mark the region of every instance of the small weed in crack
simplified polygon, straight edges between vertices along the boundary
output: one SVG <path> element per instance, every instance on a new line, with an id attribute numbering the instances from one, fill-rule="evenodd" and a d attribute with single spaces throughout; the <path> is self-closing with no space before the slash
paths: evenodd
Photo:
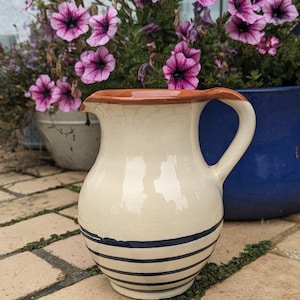
<path id="1" fill-rule="evenodd" d="M 72 185 L 67 185 L 63 187 L 77 193 L 80 193 L 81 187 L 80 186 Z"/>
<path id="2" fill-rule="evenodd" d="M 256 244 L 246 245 L 244 251 L 245 252 L 240 253 L 239 257 L 235 257 L 227 264 L 218 265 L 214 263 L 210 263 L 205 266 L 201 271 L 194 283 L 192 287 L 182 295 L 171 298 L 169 299 L 176 300 L 199 300 L 211 286 L 221 282 L 229 277 L 241 269 L 246 265 L 252 262 L 261 256 L 271 249 L 272 245 L 272 241 L 262 241 Z"/>
<path id="3" fill-rule="evenodd" d="M 7 222 L 0 224 L 0 227 L 3 227 L 12 225 L 19 222 L 23 221 L 39 216 L 51 213 L 57 213 L 62 210 L 65 209 L 75 206 L 78 203 L 71 203 L 57 208 L 51 209 L 45 209 L 36 213 L 31 213 L 33 214 L 23 217 L 18 217 Z M 70 217 L 72 220 L 77 221 L 75 220 Z"/>
<path id="4" fill-rule="evenodd" d="M 58 235 L 56 234 L 52 234 L 49 239 L 42 238 L 38 241 L 28 243 L 22 248 L 21 248 L 19 252 L 30 251 L 37 249 L 43 248 L 54 242 L 65 239 L 72 236 L 77 235 L 81 232 L 80 231 L 78 228 L 77 230 L 70 232 L 69 231 L 63 234 Z"/>

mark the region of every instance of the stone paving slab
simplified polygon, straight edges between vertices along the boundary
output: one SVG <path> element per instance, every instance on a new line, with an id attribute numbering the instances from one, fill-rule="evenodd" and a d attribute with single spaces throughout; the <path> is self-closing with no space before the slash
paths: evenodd
<path id="1" fill-rule="evenodd" d="M 64 209 L 60 211 L 59 210 L 59 214 L 71 217 L 77 219 L 78 217 L 78 209 L 77 205 L 75 206 L 74 206 Z"/>
<path id="2" fill-rule="evenodd" d="M 300 300 L 300 261 L 298 261 L 286 258 L 273 254 L 267 254 L 248 265 L 223 282 L 214 286 L 208 290 L 202 300 L 216 300 L 220 299 L 225 300 L 237 300 L 241 299 L 246 300 Z"/>
<path id="3" fill-rule="evenodd" d="M 18 182 L 22 182 L 27 180 L 34 179 L 34 176 L 22 174 L 14 172 L 10 172 L 8 173 L 0 173 L 0 186 L 1 186 Z"/>
<path id="4" fill-rule="evenodd" d="M 55 166 L 43 165 L 42 166 L 34 167 L 26 169 L 26 173 L 31 174 L 36 177 L 38 176 L 40 177 L 52 175 L 60 173 L 64 172 L 63 171 L 63 170 Z"/>
<path id="5" fill-rule="evenodd" d="M 295 213 L 297 214 L 292 214 L 286 217 L 288 219 L 295 222 L 300 222 L 300 213 Z"/>
<path id="6" fill-rule="evenodd" d="M 279 219 L 274 219 L 261 222 L 262 221 L 238 222 L 225 222 L 221 234 L 220 238 L 218 241 L 214 252 L 208 261 L 219 264 L 222 263 L 228 263 L 234 256 L 238 256 L 241 251 L 243 251 L 246 244 L 252 244 L 257 243 L 264 240 L 270 240 L 295 225 L 295 223 Z"/>
<path id="7" fill-rule="evenodd" d="M 87 172 L 79 172 L 75 171 L 73 172 L 68 172 L 34 179 L 26 181 L 19 182 L 14 184 L 4 185 L 3 187 L 15 193 L 22 194 L 30 194 L 47 190 L 51 188 L 55 188 L 55 187 L 82 181 L 85 179 Z"/>
<path id="8" fill-rule="evenodd" d="M 0 205 L 1 203 L 1 202 L 13 199 L 15 198 L 15 196 L 6 192 L 0 190 Z M 1 218 L 0 221 L 1 223 Z M 0 215 L 1 217 L 1 213 Z"/>
<path id="9" fill-rule="evenodd" d="M 115 292 L 111 287 L 107 279 L 102 275 L 98 275 L 83 280 L 71 286 L 67 287 L 49 295 L 40 298 L 40 300 L 57 300 L 61 299 L 84 300 L 127 300 L 131 298 L 123 296 Z"/>
<path id="10" fill-rule="evenodd" d="M 29 252 L 25 252 L 0 260 L 0 300 L 9 300 L 18 299 L 39 290 L 49 286 L 60 280 L 64 274 L 58 269 L 56 269 L 45 261 L 37 256 Z"/>
<path id="11" fill-rule="evenodd" d="M 25 217 L 32 215 L 33 213 L 37 213 L 46 209 L 49 210 L 61 207 L 69 204 L 76 203 L 78 200 L 79 194 L 71 191 L 67 189 L 58 189 L 42 193 L 34 194 L 28 197 L 18 198 L 13 201 L 0 202 L 0 224 L 4 223 L 16 218 Z M 1 198 L 1 192 L 0 195 Z"/>
<path id="12" fill-rule="evenodd" d="M 92 267 L 96 264 L 92 259 L 90 254 L 87 248 L 81 235 L 77 235 L 54 243 L 44 248 L 48 252 L 66 261 L 72 265 L 79 268 L 84 270 Z"/>
<path id="13" fill-rule="evenodd" d="M 38 150 L 34 150 L 24 149 L 23 147 L 19 148 L 14 152 L 10 152 L 10 148 L 5 147 L 1 147 L 3 145 L 0 145 L 0 164 L 1 162 L 0 168 L 0 172 L 3 173 L 13 170 L 18 170 L 22 172 L 32 167 L 38 167 L 44 164 L 46 160 L 52 164 L 52 159 L 50 155 L 47 151 Z"/>
<path id="14" fill-rule="evenodd" d="M 14 251 L 21 248 L 30 242 L 38 241 L 42 238 L 50 238 L 51 234 L 61 234 L 78 229 L 78 225 L 73 221 L 69 219 L 59 215 L 52 213 L 40 216 L 23 221 L 10 226 L 0 227 L 0 256 Z"/>
<path id="15" fill-rule="evenodd" d="M 283 241 L 276 245 L 276 246 L 273 250 L 274 253 L 278 253 L 292 259 L 299 260 L 300 262 L 300 228 L 299 230 L 292 234 L 286 237 Z M 299 289 L 300 291 L 300 287 L 299 285 Z M 299 276 L 300 278 L 300 273 Z"/>

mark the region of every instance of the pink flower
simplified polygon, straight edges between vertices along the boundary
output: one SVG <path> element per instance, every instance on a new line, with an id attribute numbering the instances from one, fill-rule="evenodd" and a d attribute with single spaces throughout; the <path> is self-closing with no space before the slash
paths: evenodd
<path id="1" fill-rule="evenodd" d="M 172 52 L 173 55 L 177 53 L 183 53 L 186 58 L 191 58 L 198 62 L 200 61 L 201 51 L 193 48 L 189 48 L 187 43 L 184 41 L 182 41 L 177 44 Z"/>
<path id="2" fill-rule="evenodd" d="M 264 32 L 261 31 L 266 27 L 266 23 L 263 17 L 261 17 L 258 19 L 252 24 L 245 22 L 244 21 L 237 17 L 232 17 L 232 19 L 226 23 L 225 27 L 229 34 L 232 39 L 240 41 L 247 44 L 255 45 L 259 43 L 261 39 L 264 35 Z"/>
<path id="3" fill-rule="evenodd" d="M 70 83 L 62 81 L 63 80 L 57 80 L 56 84 L 57 88 L 54 93 L 55 96 L 58 100 L 59 109 L 63 112 L 68 112 L 72 110 L 77 110 L 80 106 L 82 102 L 80 98 L 81 96 L 81 91 L 77 89 L 76 94 L 77 95 L 72 95 L 72 87 Z"/>
<path id="4" fill-rule="evenodd" d="M 264 16 L 267 23 L 271 23 L 275 25 L 277 25 L 286 22 L 291 22 L 295 20 L 298 16 L 299 15 L 296 7 L 292 4 L 292 0 L 266 0 L 265 4 L 263 8 Z"/>
<path id="5" fill-rule="evenodd" d="M 198 34 L 196 26 L 188 21 L 185 21 L 183 22 L 177 26 L 176 30 L 176 34 L 180 36 L 184 41 L 190 40 L 191 41 L 195 41 Z"/>
<path id="6" fill-rule="evenodd" d="M 29 10 L 27 9 L 31 7 L 34 0 L 25 0 L 25 5 L 24 10 Z"/>
<path id="7" fill-rule="evenodd" d="M 89 28 L 88 25 L 88 21 L 90 16 L 88 12 L 85 8 L 77 8 L 75 4 L 67 2 L 63 2 L 57 6 L 59 11 L 58 13 L 52 13 L 50 21 L 52 27 L 56 32 L 57 36 L 66 41 L 71 41 L 77 38 L 81 35 L 87 32 Z"/>
<path id="8" fill-rule="evenodd" d="M 223 68 L 222 67 L 222 64 L 221 60 L 217 59 L 215 59 L 214 63 L 215 61 L 215 66 L 219 69 Z"/>
<path id="9" fill-rule="evenodd" d="M 197 77 L 199 73 L 201 68 L 200 63 L 191 58 L 186 58 L 183 53 L 174 53 L 166 62 L 166 66 L 163 66 L 163 72 L 164 76 L 168 81 L 168 89 L 196 89 L 199 81 Z"/>
<path id="10" fill-rule="evenodd" d="M 76 63 L 74 67 L 74 68 L 76 75 L 81 77 L 84 74 L 85 66 L 83 63 L 83 62 L 85 58 L 86 57 L 90 55 L 94 56 L 94 52 L 91 50 L 86 50 L 88 51 L 84 51 L 80 56 L 80 60 L 76 62 Z"/>
<path id="11" fill-rule="evenodd" d="M 111 38 L 113 38 L 117 31 L 117 10 L 112 6 L 110 6 L 104 15 L 97 15 L 90 18 L 89 23 L 93 31 L 92 30 L 92 35 L 87 39 L 87 43 L 91 46 L 95 46 L 104 45 L 108 43 Z"/>
<path id="12" fill-rule="evenodd" d="M 273 36 L 274 37 L 268 38 L 263 37 L 258 45 L 258 49 L 259 53 L 263 54 L 263 55 L 267 53 L 271 56 L 275 56 L 277 52 L 277 47 L 279 43 L 279 39 L 277 37 Z"/>
<path id="13" fill-rule="evenodd" d="M 252 24 L 257 20 L 260 16 L 254 13 L 252 6 L 252 4 L 250 0 L 229 0 L 228 5 L 228 12 L 233 16 L 235 16 L 239 18 L 243 21 Z"/>
<path id="14" fill-rule="evenodd" d="M 141 8 L 145 8 L 146 7 L 150 4 L 152 3 L 156 3 L 158 1 L 156 0 L 134 0 L 135 3 L 137 7 Z"/>
<path id="15" fill-rule="evenodd" d="M 264 5 L 266 1 L 267 0 L 251 0 L 252 6 L 253 11 L 260 11 L 261 9 Z"/>
<path id="16" fill-rule="evenodd" d="M 208 8 L 204 8 L 203 13 L 203 15 L 201 19 L 201 23 L 205 25 L 213 25 L 214 23 L 214 22 L 211 17 L 211 10 Z"/>
<path id="17" fill-rule="evenodd" d="M 143 87 L 145 88 L 145 85 L 146 73 L 148 70 L 152 70 L 152 66 L 148 63 L 143 63 L 145 64 L 142 64 L 138 71 L 138 77 Z"/>
<path id="18" fill-rule="evenodd" d="M 277 37 L 273 36 L 270 38 L 269 39 L 269 43 L 271 47 L 277 47 L 279 43 L 279 39 Z"/>
<path id="19" fill-rule="evenodd" d="M 39 111 L 43 112 L 50 108 L 51 104 L 57 102 L 58 98 L 56 94 L 57 87 L 55 85 L 54 81 L 51 81 L 50 77 L 47 75 L 43 74 L 38 77 L 38 78 L 35 83 L 35 85 L 31 85 L 29 89 L 29 93 L 31 94 L 31 98 L 35 101 L 36 106 L 36 110 Z"/>
<path id="20" fill-rule="evenodd" d="M 76 63 L 75 68 L 79 73 L 83 71 L 81 78 L 82 82 L 88 84 L 92 84 L 92 83 L 104 81 L 108 79 L 110 74 L 115 68 L 115 64 L 116 62 L 114 56 L 110 54 L 107 48 L 103 46 L 99 46 L 96 52 L 91 51 L 87 51 L 81 54 L 81 63 Z"/>
<path id="21" fill-rule="evenodd" d="M 45 40 L 49 42 L 53 41 L 56 36 L 56 33 L 51 26 L 49 19 L 47 19 L 43 24 L 43 28 L 44 32 Z"/>
<path id="22" fill-rule="evenodd" d="M 160 28 L 157 24 L 153 23 L 151 23 L 149 24 L 144 26 L 138 31 L 144 34 L 148 34 L 159 31 L 160 29 Z"/>
<path id="23" fill-rule="evenodd" d="M 197 2 L 201 4 L 203 7 L 207 7 L 216 3 L 216 0 L 197 0 Z"/>

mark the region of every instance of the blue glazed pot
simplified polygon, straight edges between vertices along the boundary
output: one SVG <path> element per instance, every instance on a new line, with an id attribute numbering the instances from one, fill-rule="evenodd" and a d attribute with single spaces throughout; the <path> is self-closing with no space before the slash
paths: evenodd
<path id="1" fill-rule="evenodd" d="M 300 212 L 300 86 L 293 87 L 265 88 L 239 90 L 253 105 L 257 118 L 257 125 L 255 134 L 252 142 L 245 154 L 231 173 L 227 178 L 224 184 L 224 198 L 225 220 L 249 220 L 278 217 L 293 213 Z M 215 164 L 219 158 L 230 143 L 237 127 L 238 121 L 236 114 L 228 107 L 217 101 L 213 101 L 206 106 L 201 116 L 201 125 L 199 133 L 203 155 L 208 164 Z"/>

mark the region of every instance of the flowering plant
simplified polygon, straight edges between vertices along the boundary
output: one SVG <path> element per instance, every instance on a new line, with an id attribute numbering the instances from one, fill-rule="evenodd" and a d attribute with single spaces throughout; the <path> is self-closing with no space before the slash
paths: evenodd
<path id="1" fill-rule="evenodd" d="M 28 89 L 28 94 L 35 102 L 37 111 L 45 111 L 54 106 L 64 112 L 78 109 L 82 98 L 99 89 L 124 88 L 202 89 L 217 86 L 224 86 L 232 88 L 291 85 L 300 84 L 300 40 L 296 32 L 298 9 L 290 0 L 229 0 L 227 12 L 214 21 L 210 15 L 210 6 L 217 0 L 197 0 L 193 5 L 194 17 L 190 20 L 180 20 L 180 0 L 116 0 L 104 2 L 97 0 L 87 8 L 82 0 L 58 1 L 26 0 L 26 9 L 37 9 L 38 49 L 44 49 L 43 53 L 45 60 L 44 69 Z"/>
<path id="2" fill-rule="evenodd" d="M 20 42 L 13 44 L 11 48 L 7 48 L 0 46 L 0 121 L 0 143 L 10 141 L 16 144 L 15 139 L 17 139 L 15 132 L 16 129 L 24 128 L 30 121 L 30 117 L 29 113 L 33 110 L 34 104 L 31 99 L 26 97 L 26 93 L 31 84 L 35 81 L 38 76 L 45 71 L 47 64 L 43 54 L 44 49 L 36 47 L 36 38 L 39 34 L 35 25 L 36 24 L 30 24 L 30 30 L 31 34 L 26 41 Z"/>

